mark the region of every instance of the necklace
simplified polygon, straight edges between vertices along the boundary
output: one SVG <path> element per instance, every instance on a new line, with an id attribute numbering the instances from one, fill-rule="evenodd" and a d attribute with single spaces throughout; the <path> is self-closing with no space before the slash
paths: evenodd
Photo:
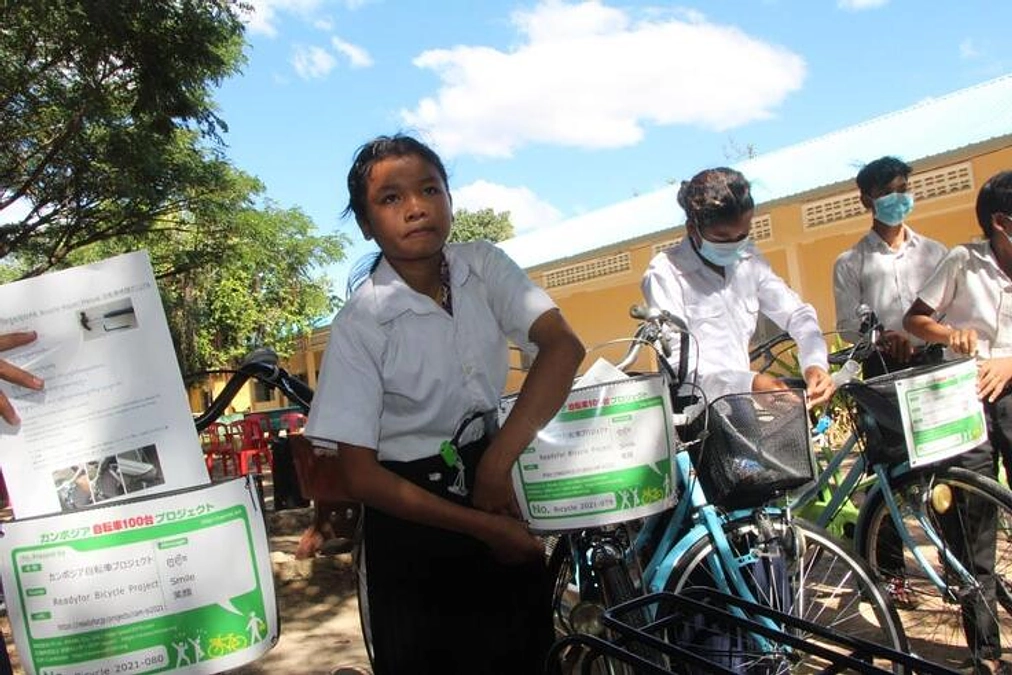
<path id="1" fill-rule="evenodd" d="M 452 316 L 452 298 L 450 280 L 450 272 L 448 262 L 444 253 L 440 267 L 440 279 L 441 285 L 438 300 L 439 305 L 449 314 Z"/>

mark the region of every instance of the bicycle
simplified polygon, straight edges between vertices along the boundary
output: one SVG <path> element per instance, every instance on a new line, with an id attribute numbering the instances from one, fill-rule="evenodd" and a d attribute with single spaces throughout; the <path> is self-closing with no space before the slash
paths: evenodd
<path id="1" fill-rule="evenodd" d="M 992 464 L 988 476 L 953 464 L 957 459 L 912 469 L 908 460 L 898 407 L 884 396 L 895 381 L 928 371 L 937 366 L 924 365 L 865 380 L 855 378 L 841 384 L 840 389 L 847 399 L 847 415 L 852 421 L 850 435 L 826 462 L 815 484 L 797 498 L 797 508 L 814 514 L 815 523 L 827 527 L 861 490 L 865 493 L 852 528 L 855 548 L 898 602 L 906 625 L 934 642 L 963 642 L 963 608 L 985 607 L 983 621 L 996 621 L 1001 644 L 1012 645 L 1012 504 L 1012 493 L 994 479 L 997 468 Z M 970 506 L 978 514 L 994 514 L 996 538 L 994 566 L 997 602 L 993 605 L 985 600 L 988 593 L 960 552 L 969 550 L 976 537 L 977 525 L 968 521 Z M 873 313 L 865 311 L 861 338 L 851 348 L 835 354 L 831 362 L 856 364 L 873 357 L 878 332 L 882 329 Z M 754 355 L 773 354 L 778 337 L 755 350 Z M 818 500 L 830 484 L 834 485 L 828 500 Z M 843 472 L 844 462 L 851 461 L 850 468 Z"/>
<path id="2" fill-rule="evenodd" d="M 802 391 L 724 397 L 701 407 L 703 423 L 694 429 L 681 425 L 691 438 L 673 451 L 674 470 L 680 498 L 674 509 L 634 522 L 561 533 L 550 555 L 557 629 L 563 636 L 581 632 L 604 637 L 607 630 L 600 620 L 608 609 L 645 593 L 665 591 L 677 594 L 697 585 L 712 588 L 813 622 L 837 632 L 856 635 L 903 652 L 908 644 L 897 614 L 865 564 L 821 528 L 794 517 L 790 503 L 775 504 L 785 490 L 775 490 L 738 503 L 729 493 L 707 499 L 714 485 L 701 486 L 704 450 L 719 456 L 719 449 L 701 441 L 707 432 L 711 441 L 715 433 L 708 420 L 718 418 L 732 431 L 741 420 L 733 410 L 781 410 L 800 424 L 801 442 L 793 435 L 803 463 L 809 459 L 807 422 Z M 691 644 L 696 652 L 739 671 L 761 664 L 774 670 L 795 668 L 807 657 L 748 630 L 736 630 L 732 635 L 719 637 L 717 645 Z M 657 361 L 677 386 L 684 381 L 688 334 L 680 320 L 660 310 L 635 311 L 633 316 L 641 321 L 622 366 L 633 364 L 642 345 L 656 346 L 676 333 L 681 335 L 679 374 L 673 374 L 662 352 Z M 607 673 L 631 672 L 623 662 L 604 658 L 597 671 Z M 669 643 L 685 644 L 709 630 L 704 626 L 694 635 L 666 633 Z M 782 628 L 766 615 L 754 619 L 774 632 Z M 640 626 L 657 618 L 643 613 L 635 619 Z M 646 659 L 656 661 L 658 656 L 647 648 Z M 744 617 L 743 609 L 733 606 L 729 611 Z M 675 609 L 661 605 L 655 611 L 670 612 Z M 572 660 L 579 664 L 582 658 L 578 653 Z"/>

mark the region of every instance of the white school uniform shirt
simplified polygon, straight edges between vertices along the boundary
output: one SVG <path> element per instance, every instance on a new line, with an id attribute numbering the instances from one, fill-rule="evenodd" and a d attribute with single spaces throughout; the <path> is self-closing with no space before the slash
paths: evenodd
<path id="1" fill-rule="evenodd" d="M 978 335 L 978 354 L 984 358 L 1012 355 L 1012 280 L 1000 269 L 987 240 L 955 246 L 940 263 L 935 272 L 920 291 L 919 298 L 939 315 L 942 323 L 961 329 L 975 329 Z"/>
<path id="2" fill-rule="evenodd" d="M 340 442 L 378 450 L 378 460 L 410 461 L 438 454 L 441 441 L 449 440 L 466 414 L 497 408 L 508 373 L 508 338 L 527 353 L 537 351 L 527 336 L 533 322 L 556 305 L 504 252 L 486 241 L 446 245 L 444 251 L 449 267 L 453 316 L 429 297 L 412 290 L 384 259 L 347 302 L 334 319 L 305 433 L 318 447 L 333 449 Z"/>
<path id="3" fill-rule="evenodd" d="M 856 313 L 857 306 L 864 304 L 871 308 L 886 329 L 903 332 L 903 317 L 916 298 L 919 291 L 948 251 L 943 244 L 918 234 L 904 224 L 906 236 L 898 250 L 893 251 L 877 232 L 871 230 L 851 248 L 839 255 L 835 263 L 833 274 L 836 317 L 836 328 L 847 341 L 856 342 L 859 338 L 860 320 Z M 909 336 L 913 344 L 919 345 L 924 343 L 914 336 Z"/>
<path id="4" fill-rule="evenodd" d="M 755 331 L 760 311 L 792 336 L 799 348 L 802 371 L 811 366 L 818 366 L 828 370 L 827 351 L 814 308 L 806 303 L 773 272 L 768 263 L 750 242 L 742 259 L 724 269 L 724 277 L 705 265 L 686 236 L 678 245 L 653 257 L 642 281 L 642 290 L 649 306 L 667 310 L 685 321 L 695 339 L 695 344 L 690 344 L 689 373 L 695 367 L 699 385 L 709 400 L 725 394 L 751 392 L 753 375 L 750 369 L 749 342 Z M 670 359 L 672 366 L 677 367 L 679 357 L 674 353 Z"/>

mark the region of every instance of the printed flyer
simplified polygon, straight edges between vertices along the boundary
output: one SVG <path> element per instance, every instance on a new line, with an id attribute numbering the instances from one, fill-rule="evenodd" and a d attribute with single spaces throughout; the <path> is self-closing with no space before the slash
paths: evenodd
<path id="1" fill-rule="evenodd" d="M 675 497 L 671 457 L 677 443 L 666 386 L 659 375 L 632 378 L 573 390 L 561 410 L 521 455 L 513 469 L 513 483 L 521 509 L 532 530 L 542 532 L 559 531 L 615 523 L 651 515 L 674 505 Z M 500 408 L 500 421 L 507 417 L 516 397 L 503 399 Z"/>
<path id="2" fill-rule="evenodd" d="M 0 381 L 0 389 L 11 399 L 22 421 L 17 427 L 0 420 L 0 463 L 17 518 L 72 511 L 88 506 L 207 484 L 208 477 L 148 255 L 143 251 L 0 286 L 0 332 L 35 330 L 39 337 L 35 342 L 3 353 L 4 359 L 46 380 L 44 391 L 33 391 Z"/>
<path id="3" fill-rule="evenodd" d="M 22 665 L 28 675 L 114 675 L 118 673 L 218 673 L 255 660 L 277 642 L 279 626 L 262 506 L 252 477 L 247 477 L 174 494 L 54 516 L 4 523 L 0 547 L 2 577 L 8 611 Z"/>
<path id="4" fill-rule="evenodd" d="M 897 380 L 895 384 L 911 466 L 916 467 L 946 459 L 978 446 L 986 438 L 986 425 L 982 405 L 977 396 L 977 365 L 974 359 L 966 359 L 911 377 Z"/>

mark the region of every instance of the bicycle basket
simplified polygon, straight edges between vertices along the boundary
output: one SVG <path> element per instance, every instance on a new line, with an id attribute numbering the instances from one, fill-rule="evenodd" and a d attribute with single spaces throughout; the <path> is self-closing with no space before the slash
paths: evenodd
<path id="1" fill-rule="evenodd" d="M 905 461 L 910 457 L 899 405 L 897 382 L 949 368 L 958 362 L 949 361 L 904 369 L 860 381 L 853 381 L 844 385 L 844 390 L 856 404 L 853 413 L 855 428 L 864 445 L 864 450 L 870 464 L 883 463 L 893 465 Z"/>
<path id="2" fill-rule="evenodd" d="M 748 508 L 762 505 L 779 493 L 798 487 L 814 479 L 815 465 L 810 443 L 809 421 L 805 405 L 804 390 L 788 389 L 777 391 L 726 395 L 712 402 L 705 417 L 706 433 L 702 443 L 691 445 L 692 457 L 701 486 L 710 502 L 726 508 Z"/>

